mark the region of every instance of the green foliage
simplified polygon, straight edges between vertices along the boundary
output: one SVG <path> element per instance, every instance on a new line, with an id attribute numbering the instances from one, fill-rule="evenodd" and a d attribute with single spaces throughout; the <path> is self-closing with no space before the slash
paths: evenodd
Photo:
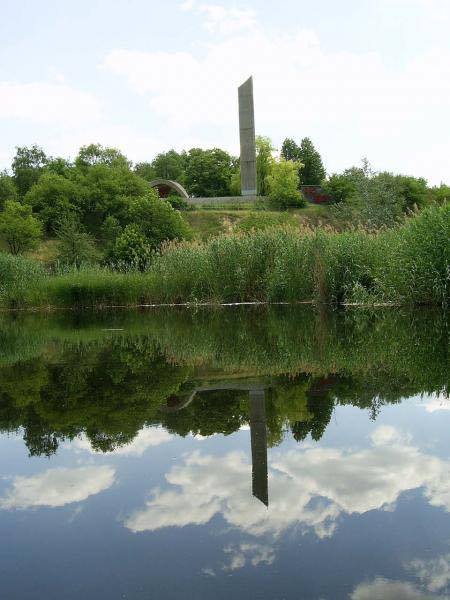
<path id="1" fill-rule="evenodd" d="M 172 207 L 173 208 L 180 211 L 188 210 L 190 205 L 189 204 L 186 199 L 182 197 L 175 192 L 171 192 L 167 198 L 163 199 L 168 202 Z"/>
<path id="2" fill-rule="evenodd" d="M 256 136 L 256 160 L 257 182 L 257 194 L 261 196 L 266 196 L 268 193 L 268 184 L 267 180 L 271 172 L 274 161 L 272 154 L 275 149 L 270 138 L 262 136 Z"/>
<path id="3" fill-rule="evenodd" d="M 299 191 L 299 187 L 298 164 L 289 160 L 281 159 L 272 164 L 271 172 L 266 179 L 268 190 L 268 195 L 271 206 L 276 209 L 286 209 L 292 207 L 300 207 L 306 205 Z"/>
<path id="4" fill-rule="evenodd" d="M 186 158 L 186 153 L 184 152 L 180 154 L 172 149 L 167 152 L 158 154 L 151 163 L 154 173 L 153 179 L 159 178 L 176 181 L 183 184 L 185 180 Z"/>
<path id="5" fill-rule="evenodd" d="M 81 147 L 75 161 L 75 166 L 81 169 L 98 165 L 105 165 L 111 167 L 130 169 L 131 163 L 118 149 L 109 147 L 104 147 L 100 144 L 92 144 Z"/>
<path id="6" fill-rule="evenodd" d="M 10 200 L 14 201 L 18 201 L 18 192 L 16 186 L 12 177 L 8 175 L 6 171 L 2 171 L 4 172 L 0 172 L 0 212 L 4 208 L 6 201 Z"/>
<path id="7" fill-rule="evenodd" d="M 320 185 L 327 175 L 320 155 L 309 138 L 306 137 L 302 139 L 299 149 L 297 159 L 303 166 L 300 173 L 301 184 L 305 185 Z"/>
<path id="8" fill-rule="evenodd" d="M 12 163 L 12 168 L 14 180 L 20 198 L 23 198 L 32 185 L 37 182 L 48 163 L 48 158 L 42 149 L 36 145 L 29 147 L 17 147 L 15 156 Z"/>
<path id="9" fill-rule="evenodd" d="M 26 194 L 24 201 L 32 207 L 34 213 L 38 215 L 45 228 L 47 234 L 54 234 L 56 231 L 61 220 L 66 220 L 78 213 L 82 204 L 83 188 L 79 185 L 62 175 L 50 172 L 45 172 Z"/>
<path id="10" fill-rule="evenodd" d="M 31 287 L 37 282 L 44 283 L 46 276 L 45 272 L 41 264 L 36 261 L 31 260 L 21 256 L 15 256 L 2 252 L 0 254 L 0 303 L 4 306 L 15 306 L 21 303 L 23 297 L 29 293 Z"/>
<path id="11" fill-rule="evenodd" d="M 37 247 L 38 243 L 42 236 L 42 227 L 40 223 L 32 214 L 31 207 L 14 201 L 7 201 L 4 210 L 0 215 L 0 233 L 7 242 L 10 252 L 15 255 L 19 254 Z"/>
<path id="12" fill-rule="evenodd" d="M 114 246 L 109 256 L 113 262 L 116 269 L 121 269 L 125 270 L 134 269 L 145 271 L 150 265 L 152 254 L 152 247 L 141 230 L 138 225 L 127 225 L 121 234 L 117 238 Z"/>
<path id="13" fill-rule="evenodd" d="M 240 196 L 241 194 L 241 174 L 240 167 L 238 167 L 236 171 L 232 174 L 230 184 L 230 195 L 233 196 Z"/>
<path id="14" fill-rule="evenodd" d="M 131 199 L 128 205 L 127 212 L 127 222 L 136 226 L 142 233 L 152 249 L 158 248 L 162 242 L 173 240 L 181 240 L 191 237 L 191 232 L 188 225 L 180 213 L 171 206 L 169 202 L 159 199 L 154 190 L 150 190 L 147 195 Z"/>
<path id="15" fill-rule="evenodd" d="M 236 168 L 236 161 L 226 151 L 216 148 L 209 150 L 205 150 L 198 148 L 193 148 L 186 154 L 186 165 L 185 182 L 188 192 L 192 195 L 198 197 L 217 197 L 230 195 L 231 177 Z"/>
<path id="16" fill-rule="evenodd" d="M 428 199 L 439 204 L 444 204 L 450 201 L 450 186 L 441 183 L 439 187 L 436 186 L 428 190 Z"/>
<path id="17" fill-rule="evenodd" d="M 61 221 L 56 232 L 59 243 L 58 260 L 61 265 L 78 268 L 84 265 L 95 263 L 99 258 L 99 254 L 96 249 L 94 239 L 87 233 L 82 228 L 78 222 L 74 219 L 69 218 Z"/>
<path id="18" fill-rule="evenodd" d="M 148 183 L 126 167 L 122 166 L 115 167 L 104 164 L 96 164 L 79 171 L 75 171 L 73 175 L 74 180 L 83 190 L 80 209 L 81 219 L 91 233 L 97 233 L 101 228 L 105 220 L 109 217 L 113 217 L 122 224 L 126 218 L 130 199 L 143 196 L 150 193 Z"/>
<path id="19" fill-rule="evenodd" d="M 322 184 L 323 191 L 331 197 L 334 203 L 339 203 L 348 201 L 356 192 L 357 186 L 353 177 L 350 177 L 348 171 L 341 174 L 333 174 L 326 180 Z"/>
<path id="20" fill-rule="evenodd" d="M 399 402 L 404 397 L 426 393 L 448 394 L 448 318 L 444 311 L 379 310 L 375 311 L 318 311 L 310 307 L 277 307 L 241 307 L 210 309 L 101 312 L 2 316 L 0 327 L 0 431 L 21 433 L 30 454 L 49 456 L 57 451 L 60 443 L 84 435 L 96 451 L 109 452 L 131 442 L 143 426 L 159 425 L 178 435 L 227 435 L 249 424 L 248 391 L 230 389 L 199 391 L 188 407 L 176 409 L 198 388 L 211 386 L 210 374 L 217 388 L 239 380 L 264 386 L 268 443 L 274 446 L 290 433 L 298 442 L 308 437 L 318 441 L 326 430 L 336 406 L 352 405 L 368 412 L 375 419 L 383 406 Z M 75 273 L 79 286 L 88 284 L 81 270 Z M 7 256 L 12 261 L 24 260 Z"/>
<path id="21" fill-rule="evenodd" d="M 139 162 L 134 167 L 134 172 L 143 179 L 150 182 L 156 178 L 156 173 L 152 163 L 146 162 Z"/>
<path id="22" fill-rule="evenodd" d="M 286 138 L 282 145 L 281 152 L 281 156 L 286 160 L 297 162 L 300 162 L 301 149 L 292 138 Z"/>

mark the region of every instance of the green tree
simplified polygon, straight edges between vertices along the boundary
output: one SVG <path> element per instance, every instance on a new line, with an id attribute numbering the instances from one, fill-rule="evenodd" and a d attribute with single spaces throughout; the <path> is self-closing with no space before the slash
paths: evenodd
<path id="1" fill-rule="evenodd" d="M 13 176 L 20 198 L 24 197 L 26 193 L 39 178 L 43 172 L 48 163 L 48 158 L 42 149 L 36 145 L 29 147 L 17 147 L 15 156 L 12 163 Z"/>
<path id="2" fill-rule="evenodd" d="M 152 254 L 152 247 L 139 227 L 134 224 L 126 226 L 123 231 L 117 238 L 110 254 L 110 259 L 113 261 L 115 268 L 128 270 L 129 269 L 137 269 L 143 272 L 149 266 Z"/>
<path id="3" fill-rule="evenodd" d="M 62 175 L 50 172 L 45 172 L 26 194 L 24 199 L 25 203 L 30 205 L 43 223 L 48 234 L 55 233 L 60 221 L 66 219 L 80 211 L 78 208 L 82 204 L 83 192 L 83 188 L 75 182 L 68 179 Z"/>
<path id="4" fill-rule="evenodd" d="M 322 185 L 324 192 L 329 195 L 334 203 L 346 202 L 355 193 L 357 188 L 356 183 L 353 178 L 344 173 L 340 174 L 332 174 Z"/>
<path id="5" fill-rule="evenodd" d="M 428 190 L 428 197 L 432 202 L 436 202 L 439 204 L 443 204 L 450 201 L 450 186 L 443 183 L 439 187 L 437 186 L 433 187 Z"/>
<path id="6" fill-rule="evenodd" d="M 16 255 L 35 248 L 38 244 L 42 236 L 42 227 L 40 222 L 33 216 L 31 207 L 27 205 L 23 205 L 18 202 L 10 200 L 6 202 L 4 211 L 0 215 L 0 232 L 6 241 L 12 254 Z"/>
<path id="7" fill-rule="evenodd" d="M 134 167 L 134 172 L 143 179 L 148 182 L 150 182 L 158 177 L 152 164 L 148 162 L 139 162 Z"/>
<path id="8" fill-rule="evenodd" d="M 272 164 L 271 171 L 267 178 L 268 191 L 268 195 L 271 205 L 275 208 L 282 209 L 286 209 L 290 207 L 297 207 L 304 206 L 304 201 L 298 189 L 299 185 L 299 178 L 298 174 L 299 164 L 289 160 L 282 159 Z"/>
<path id="9" fill-rule="evenodd" d="M 18 198 L 18 194 L 16 186 L 12 177 L 5 171 L 0 172 L 0 210 L 2 210 L 4 206 L 6 201 L 11 200 L 16 201 Z"/>
<path id="10" fill-rule="evenodd" d="M 75 218 L 67 218 L 62 220 L 56 232 L 59 242 L 58 261 L 62 264 L 79 268 L 84 264 L 90 264 L 95 262 L 99 259 L 99 254 L 95 246 L 94 239 L 87 233 L 82 228 Z"/>
<path id="11" fill-rule="evenodd" d="M 178 153 L 172 149 L 167 152 L 158 154 L 154 159 L 151 164 L 154 171 L 154 178 L 159 178 L 173 180 L 183 184 L 185 179 L 186 159 L 186 153 Z"/>
<path id="12" fill-rule="evenodd" d="M 229 196 L 230 192 L 231 178 L 236 169 L 236 160 L 225 151 L 217 148 L 208 150 L 204 150 L 199 148 L 193 148 L 188 153 L 186 157 L 186 167 L 185 184 L 189 193 L 194 196 L 201 197 Z"/>
<path id="13" fill-rule="evenodd" d="M 191 230 L 179 211 L 175 210 L 168 202 L 158 198 L 155 191 L 151 189 L 150 193 L 142 197 L 130 199 L 127 211 L 127 217 L 128 223 L 138 228 L 144 236 L 147 242 L 152 249 L 156 249 L 164 241 L 177 239 L 181 240 L 191 237 Z"/>
<path id="14" fill-rule="evenodd" d="M 143 196 L 151 192 L 148 183 L 127 167 L 122 165 L 96 164 L 92 166 L 76 169 L 73 175 L 73 180 L 82 190 L 78 207 L 81 220 L 88 230 L 95 235 L 100 231 L 106 218 L 113 217 L 120 223 L 124 224 L 130 199 Z"/>
<path id="15" fill-rule="evenodd" d="M 300 158 L 301 150 L 294 140 L 290 138 L 286 138 L 282 144 L 281 155 L 285 160 L 289 160 L 297 162 L 301 160 Z"/>
<path id="16" fill-rule="evenodd" d="M 302 184 L 307 185 L 320 185 L 327 175 L 320 155 L 309 138 L 305 137 L 301 142 L 299 152 L 298 159 L 303 165 L 300 176 Z"/>
<path id="17" fill-rule="evenodd" d="M 131 163 L 118 149 L 109 147 L 104 147 L 100 144 L 92 144 L 81 147 L 74 164 L 79 168 L 88 167 L 96 165 L 106 165 L 112 167 L 123 167 L 129 169 L 131 168 Z"/>
<path id="18" fill-rule="evenodd" d="M 267 179 L 271 172 L 274 161 L 272 153 L 275 149 L 270 138 L 263 136 L 256 136 L 256 159 L 257 181 L 257 193 L 262 196 L 266 196 L 268 192 L 268 186 Z"/>

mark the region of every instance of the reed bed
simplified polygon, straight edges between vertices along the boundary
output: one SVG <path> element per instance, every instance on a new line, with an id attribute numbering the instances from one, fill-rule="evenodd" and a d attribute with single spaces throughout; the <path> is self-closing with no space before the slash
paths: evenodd
<path id="1" fill-rule="evenodd" d="M 327 229 L 295 229 L 283 226 L 219 236 L 206 242 L 172 242 L 163 246 L 146 272 L 118 272 L 105 268 L 83 268 L 58 275 L 48 275 L 37 263 L 0 254 L 0 304 L 6 307 L 81 307 L 170 303 L 283 302 L 347 303 L 366 304 L 386 303 L 448 306 L 450 262 L 450 204 L 439 207 L 431 207 L 410 218 L 400 227 L 375 233 L 359 229 L 340 233 Z"/>

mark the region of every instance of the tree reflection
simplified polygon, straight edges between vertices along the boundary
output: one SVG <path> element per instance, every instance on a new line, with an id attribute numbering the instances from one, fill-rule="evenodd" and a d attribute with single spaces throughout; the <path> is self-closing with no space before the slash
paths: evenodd
<path id="1" fill-rule="evenodd" d="M 439 312 L 409 313 L 389 312 L 316 314 L 309 308 L 275 307 L 271 309 L 224 311 L 130 313 L 77 316 L 77 323 L 64 321 L 67 317 L 28 317 L 2 320 L 0 337 L 5 343 L 0 353 L 0 428 L 6 432 L 21 430 L 30 455 L 48 455 L 56 452 L 60 443 L 84 434 L 95 451 L 109 452 L 130 443 L 144 426 L 159 425 L 177 435 L 228 435 L 251 423 L 251 412 L 248 399 L 250 390 L 263 390 L 267 445 L 274 446 L 290 433 L 299 442 L 310 436 L 316 442 L 324 435 L 336 404 L 350 404 L 367 410 L 374 419 L 385 404 L 399 402 L 403 397 L 423 393 L 448 393 L 448 333 L 447 316 Z M 125 330 L 114 333 L 105 329 Z"/>

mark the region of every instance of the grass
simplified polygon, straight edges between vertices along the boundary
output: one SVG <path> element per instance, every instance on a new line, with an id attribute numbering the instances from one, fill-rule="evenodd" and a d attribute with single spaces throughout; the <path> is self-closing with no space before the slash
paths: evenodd
<path id="1" fill-rule="evenodd" d="M 262 220 L 273 220 L 275 225 L 279 221 L 284 222 L 288 221 L 291 226 L 299 228 L 306 226 L 316 227 L 323 225 L 328 225 L 338 228 L 339 224 L 336 220 L 332 211 L 326 206 L 308 204 L 302 209 L 293 209 L 284 212 L 268 210 L 257 210 L 245 206 L 234 209 L 229 207 L 221 209 L 217 208 L 201 207 L 184 212 L 183 215 L 193 230 L 195 239 L 205 241 L 213 237 L 230 232 L 235 229 L 241 229 L 241 223 Z"/>
<path id="2" fill-rule="evenodd" d="M 239 302 L 248 301 L 273 302 L 364 303 L 425 304 L 447 306 L 449 298 L 450 228 L 450 203 L 441 207 L 432 207 L 409 219 L 399 228 L 375 234 L 361 230 L 338 233 L 325 228 L 296 227 L 291 225 L 264 227 L 247 231 L 236 231 L 207 240 L 166 244 L 156 257 L 148 271 L 123 273 L 97 268 L 83 269 L 53 276 L 46 275 L 36 262 L 0 255 L 0 305 L 18 307 L 131 305 L 161 303 Z"/>

